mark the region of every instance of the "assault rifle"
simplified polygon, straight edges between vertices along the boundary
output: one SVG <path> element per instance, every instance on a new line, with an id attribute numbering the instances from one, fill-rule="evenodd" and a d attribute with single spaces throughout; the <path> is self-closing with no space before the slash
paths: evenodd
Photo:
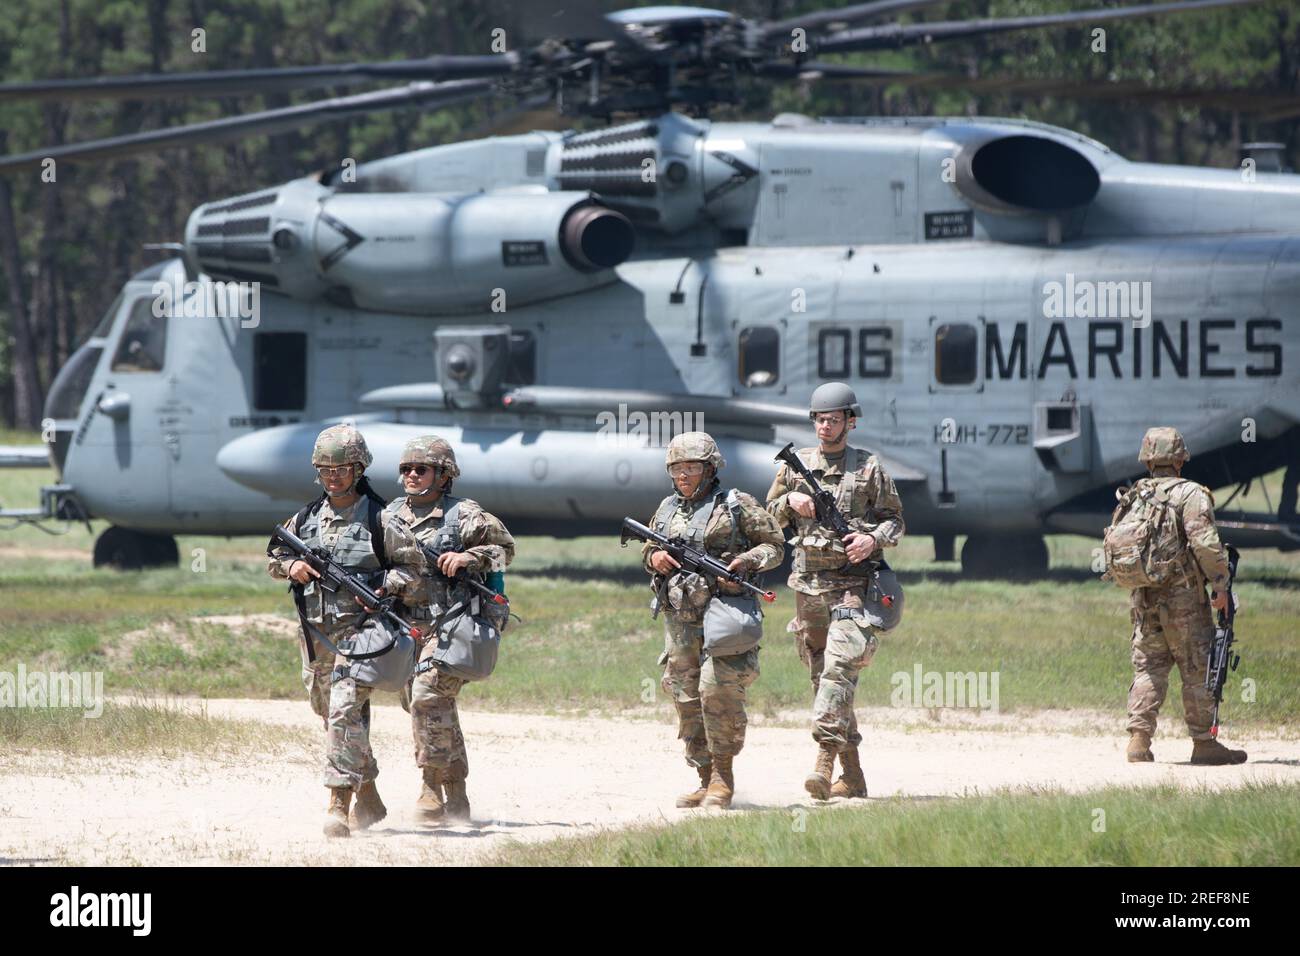
<path id="1" fill-rule="evenodd" d="M 362 578 L 339 564 L 323 549 L 312 549 L 304 541 L 281 525 L 276 525 L 271 541 L 283 544 L 320 575 L 319 582 L 323 590 L 333 592 L 343 589 L 357 598 L 369 612 L 382 615 L 412 637 L 420 635 L 418 628 L 398 615 L 393 607 L 397 600 L 395 596 L 382 597 L 366 584 Z M 311 646 L 309 641 L 307 645 L 310 653 Z"/>
<path id="2" fill-rule="evenodd" d="M 770 603 L 776 600 L 776 592 L 764 590 L 749 581 L 739 572 L 728 570 L 726 565 L 703 550 L 696 548 L 677 538 L 670 538 L 630 518 L 624 517 L 620 541 L 625 548 L 630 539 L 654 544 L 671 556 L 686 571 L 704 575 L 739 586 Z M 654 616 L 658 613 L 657 607 Z"/>
<path id="3" fill-rule="evenodd" d="M 1226 590 L 1226 604 L 1224 609 L 1217 611 L 1217 624 L 1209 655 L 1205 687 L 1213 695 L 1214 705 L 1211 734 L 1216 737 L 1219 729 L 1219 708 L 1228 671 L 1237 669 L 1240 658 L 1232 649 L 1234 637 L 1235 602 L 1232 588 L 1238 566 L 1239 554 L 1235 547 L 1228 545 L 1229 578 Z"/>
<path id="4" fill-rule="evenodd" d="M 833 530 L 841 539 L 855 532 L 836 505 L 835 496 L 832 492 L 823 488 L 815 476 L 793 450 L 794 446 L 791 441 L 776 456 L 775 461 L 784 463 L 801 476 L 811 489 L 817 522 Z M 873 577 L 880 568 L 889 566 L 882 559 L 875 561 L 868 559 L 858 563 L 847 563 L 843 569 L 845 573 Z M 882 595 L 882 602 L 886 606 L 892 606 L 893 598 L 888 595 Z"/>
<path id="5" fill-rule="evenodd" d="M 426 545 L 420 544 L 421 550 L 425 556 L 433 573 L 445 579 L 465 583 L 482 596 L 497 604 L 504 605 L 508 604 L 507 598 L 501 593 L 478 581 L 464 569 L 457 572 L 454 576 L 448 577 L 438 567 L 436 563 L 441 554 Z"/>

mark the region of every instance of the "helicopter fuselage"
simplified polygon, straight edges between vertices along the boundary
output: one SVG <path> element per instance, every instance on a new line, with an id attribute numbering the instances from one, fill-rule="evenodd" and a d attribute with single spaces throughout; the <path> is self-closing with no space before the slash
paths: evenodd
<path id="1" fill-rule="evenodd" d="M 645 515 L 669 489 L 661 449 L 674 430 L 712 431 L 729 462 L 723 479 L 762 497 L 776 469 L 771 456 L 786 441 L 813 443 L 800 415 L 812 390 L 828 379 L 851 383 L 865 408 L 851 442 L 877 452 L 898 481 L 911 534 L 1101 532 L 1117 484 L 1135 475 L 1141 434 L 1154 423 L 1178 426 L 1194 455 L 1187 474 L 1215 486 L 1245 480 L 1289 460 L 1299 420 L 1300 177 L 1132 164 L 1069 132 L 1007 121 L 709 124 L 669 116 L 648 128 L 567 137 L 544 133 L 426 150 L 359 167 L 388 212 L 365 218 L 366 191 L 302 180 L 279 191 L 256 235 L 226 217 L 201 247 L 202 206 L 191 220 L 185 257 L 140 274 L 50 393 L 63 481 L 88 513 L 127 528 L 169 533 L 262 533 L 318 491 L 308 458 L 323 421 L 351 417 L 371 442 L 380 492 L 396 495 L 396 460 L 406 439 L 432 430 L 453 441 L 464 472 L 456 490 L 481 500 L 519 532 L 570 534 L 611 531 L 623 515 Z M 577 269 L 563 234 L 568 206 L 554 192 L 581 194 L 627 216 L 636 229 L 636 251 L 613 267 Z M 160 287 L 261 276 L 258 314 L 186 315 L 183 302 L 152 316 Z M 506 327 L 510 357 L 481 387 L 447 379 L 447 333 Z M 485 190 L 504 209 L 519 186 L 516 224 L 468 191 Z M 771 422 L 725 407 L 782 406 Z M 529 403 L 502 403 L 502 390 L 532 390 Z M 439 383 L 441 401 L 419 399 L 419 385 Z M 414 221 L 397 216 L 407 192 Z M 530 221 L 539 199 L 554 209 Z M 429 275 L 397 273 L 424 262 Z"/>

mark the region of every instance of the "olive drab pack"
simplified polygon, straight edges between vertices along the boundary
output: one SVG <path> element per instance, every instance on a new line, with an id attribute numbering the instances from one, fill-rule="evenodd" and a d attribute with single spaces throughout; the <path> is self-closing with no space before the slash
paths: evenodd
<path id="1" fill-rule="evenodd" d="M 359 684 L 381 690 L 400 691 L 410 679 L 416 665 L 417 648 L 414 640 L 407 634 L 400 631 L 384 618 L 374 615 L 366 619 L 364 625 L 349 637 L 341 640 L 331 648 L 337 655 L 335 667 L 331 675 L 331 683 L 351 677 Z M 318 632 L 317 637 L 328 647 L 331 643 Z"/>
<path id="2" fill-rule="evenodd" d="M 492 674 L 498 658 L 501 633 L 508 621 L 510 608 L 484 599 L 475 591 L 463 585 L 451 585 L 442 591 L 441 608 L 434 620 L 431 641 L 435 642 L 435 651 L 415 668 L 417 675 L 435 667 L 455 677 L 468 681 L 485 680 Z M 430 549 L 437 554 L 461 551 L 459 524 L 461 499 L 446 495 L 444 501 L 448 506 Z M 497 583 L 497 590 L 503 590 L 503 576 Z"/>
<path id="3" fill-rule="evenodd" d="M 1185 582 L 1188 556 L 1187 544 L 1177 507 L 1170 500 L 1170 493 L 1186 479 L 1148 479 L 1140 480 L 1121 494 L 1110 525 L 1104 532 L 1103 550 L 1106 569 L 1102 577 L 1123 588 L 1156 587 Z"/>

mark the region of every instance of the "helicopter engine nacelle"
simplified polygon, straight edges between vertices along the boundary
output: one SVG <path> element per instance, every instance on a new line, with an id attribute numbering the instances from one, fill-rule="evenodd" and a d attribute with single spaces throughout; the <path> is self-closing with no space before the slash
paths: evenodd
<path id="1" fill-rule="evenodd" d="M 420 314 L 448 314 L 505 310 L 509 306 L 575 293 L 614 281 L 609 270 L 625 261 L 632 251 L 635 231 L 627 218 L 582 192 L 547 192 L 543 187 L 464 194 L 396 193 L 336 193 L 311 180 L 298 180 L 274 191 L 202 206 L 191 215 L 186 234 L 186 253 L 191 265 L 219 279 L 261 281 L 265 289 L 304 299 L 324 298 L 357 308 Z"/>
<path id="2" fill-rule="evenodd" d="M 978 137 L 964 144 L 956 158 L 955 181 L 958 190 L 975 206 L 996 213 L 1025 216 L 1059 214 L 1084 207 L 1094 199 L 1101 186 L 1100 174 L 1092 162 L 1082 151 L 1057 139 L 1042 135 L 1021 134 Z"/>

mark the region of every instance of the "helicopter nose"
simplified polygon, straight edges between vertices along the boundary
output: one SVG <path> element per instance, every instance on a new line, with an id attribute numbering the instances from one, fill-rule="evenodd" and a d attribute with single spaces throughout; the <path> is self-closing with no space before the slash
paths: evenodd
<path id="1" fill-rule="evenodd" d="M 217 453 L 216 464 L 225 475 L 242 485 L 277 498 L 302 492 L 300 484 L 309 489 L 313 478 L 309 464 L 315 440 L 320 430 L 320 424 L 295 424 L 262 429 L 235 439 L 223 446 Z"/>

